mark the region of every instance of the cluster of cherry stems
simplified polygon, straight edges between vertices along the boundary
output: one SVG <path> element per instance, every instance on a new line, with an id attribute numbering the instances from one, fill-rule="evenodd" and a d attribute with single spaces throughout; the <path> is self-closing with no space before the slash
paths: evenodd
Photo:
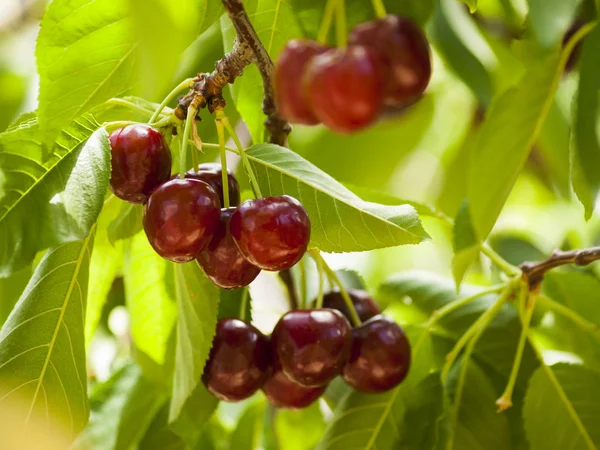
<path id="1" fill-rule="evenodd" d="M 217 164 L 203 164 L 182 175 L 172 176 L 171 152 L 161 132 L 145 124 L 130 124 L 110 134 L 112 165 L 110 185 L 115 195 L 124 200 L 145 205 L 143 221 L 144 230 L 152 247 L 163 258 L 180 263 L 196 260 L 213 283 L 226 290 L 248 286 L 262 270 L 279 271 L 291 268 L 304 256 L 310 241 L 310 219 L 301 203 L 287 195 L 248 200 L 240 204 L 240 188 L 234 176 Z M 410 345 L 401 327 L 381 314 L 378 307 L 365 291 L 340 292 L 334 291 L 318 298 L 312 309 L 296 309 L 282 315 L 269 339 L 248 322 L 233 318 L 219 320 L 209 359 L 202 380 L 210 392 L 224 401 L 240 401 L 262 389 L 275 407 L 303 408 L 315 401 L 325 390 L 329 382 L 339 375 L 352 387 L 362 392 L 382 392 L 397 386 L 406 376 L 410 363 Z M 352 31 L 348 48 L 332 48 L 307 40 L 289 41 L 276 64 L 275 85 L 279 109 L 286 118 L 294 123 L 313 124 L 322 123 L 338 132 L 351 132 L 369 125 L 387 108 L 402 109 L 418 100 L 428 84 L 431 71 L 429 46 L 421 30 L 407 19 L 391 15 L 358 26 Z"/>

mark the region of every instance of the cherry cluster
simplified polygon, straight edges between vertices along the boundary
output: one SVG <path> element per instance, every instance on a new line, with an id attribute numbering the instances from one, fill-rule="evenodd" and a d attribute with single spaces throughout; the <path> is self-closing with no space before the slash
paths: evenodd
<path id="1" fill-rule="evenodd" d="M 227 289 L 239 288 L 250 284 L 262 270 L 278 271 L 290 268 L 302 258 L 310 240 L 310 222 L 306 209 L 295 199 L 286 195 L 249 200 L 240 203 L 240 188 L 233 174 L 227 173 L 230 208 L 224 208 L 222 166 L 215 164 L 202 164 L 195 170 L 187 172 L 184 178 L 171 176 L 172 160 L 169 148 L 161 133 L 148 125 L 134 124 L 114 131 L 110 136 L 112 163 L 110 186 L 117 197 L 130 202 L 145 204 L 143 223 L 149 242 L 159 255 L 171 261 L 182 263 L 196 259 L 207 275 L 217 286 Z"/>
<path id="2" fill-rule="evenodd" d="M 407 375 L 410 364 L 410 344 L 402 328 L 392 320 L 381 315 L 379 307 L 365 291 L 349 290 L 349 295 L 362 324 L 353 330 L 349 322 L 350 312 L 341 294 L 335 291 L 324 295 L 322 308 L 291 310 L 281 317 L 269 338 L 249 323 L 235 318 L 224 318 L 219 321 L 209 358 L 204 370 L 203 381 L 208 390 L 221 400 L 234 402 L 246 399 L 261 389 L 274 407 L 296 409 L 308 407 L 323 394 L 329 382 L 339 375 L 356 390 L 369 393 L 379 393 L 391 389 L 401 383 Z"/>
<path id="3" fill-rule="evenodd" d="M 290 41 L 282 51 L 276 64 L 275 75 L 275 85 L 278 107 L 283 116 L 292 122 L 310 125 L 322 123 L 337 132 L 350 133 L 372 124 L 386 108 L 394 110 L 402 109 L 416 102 L 427 88 L 431 74 L 431 62 L 429 44 L 422 30 L 410 20 L 396 15 L 389 15 L 383 18 L 360 24 L 353 29 L 349 36 L 349 45 L 345 48 L 331 48 L 315 41 L 299 39 Z"/>

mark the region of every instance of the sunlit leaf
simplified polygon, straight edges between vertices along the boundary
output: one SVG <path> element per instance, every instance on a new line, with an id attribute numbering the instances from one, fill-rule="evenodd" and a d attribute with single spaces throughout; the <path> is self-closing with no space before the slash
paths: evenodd
<path id="1" fill-rule="evenodd" d="M 561 42 L 566 32 L 569 28 L 580 4 L 580 0 L 528 0 L 529 10 L 529 18 L 531 22 L 532 28 L 538 42 L 545 47 L 551 47 Z"/>

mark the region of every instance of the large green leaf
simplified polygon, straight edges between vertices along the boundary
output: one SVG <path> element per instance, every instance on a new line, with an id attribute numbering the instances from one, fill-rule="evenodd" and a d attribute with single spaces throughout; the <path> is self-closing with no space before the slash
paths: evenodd
<path id="1" fill-rule="evenodd" d="M 600 167 L 600 133 L 598 129 L 600 121 L 600 81 L 597 75 L 600 68 L 600 27 L 596 27 L 583 43 L 583 47 L 580 64 L 580 72 L 578 93 L 574 108 L 574 122 L 572 131 L 573 137 L 571 142 L 572 174 L 574 182 L 574 188 L 580 201 L 584 204 L 586 219 L 590 218 L 593 212 L 595 199 L 600 191 L 600 171 L 596 168 Z"/>
<path id="2" fill-rule="evenodd" d="M 462 204 L 456 216 L 453 228 L 453 243 L 454 257 L 452 263 L 452 269 L 453 275 L 457 288 L 459 288 L 468 269 L 478 257 L 481 248 L 480 243 L 473 228 L 469 207 L 469 203 L 465 200 Z"/>
<path id="3" fill-rule="evenodd" d="M 280 447 L 287 450 L 312 450 L 321 438 L 325 430 L 326 424 L 318 403 L 315 403 L 308 408 L 296 411 L 290 410 L 280 410 L 275 413 L 275 431 Z"/>
<path id="4" fill-rule="evenodd" d="M 275 59 L 280 51 L 288 40 L 302 36 L 302 32 L 290 3 L 283 0 L 253 0 L 245 2 L 245 7 L 251 21 L 260 39 L 271 57 Z M 248 126 L 254 143 L 264 142 L 264 127 L 263 123 L 265 119 L 261 109 L 264 93 L 261 76 L 257 68 L 253 66 L 245 69 L 244 75 L 236 80 L 231 86 L 233 99 L 237 109 Z M 225 50 L 229 51 L 232 47 L 235 36 L 235 31 L 231 22 L 228 17 L 223 17 L 221 21 Z"/>
<path id="5" fill-rule="evenodd" d="M 216 409 L 219 403 L 218 399 L 207 390 L 202 383 L 198 383 L 191 395 L 185 402 L 176 420 L 169 423 L 169 428 L 180 437 L 185 442 L 191 446 L 198 442 L 203 431 L 206 427 L 207 423 Z M 168 408 L 170 411 L 170 404 Z"/>
<path id="6" fill-rule="evenodd" d="M 30 263 L 39 250 L 72 241 L 80 240 L 86 237 L 95 222 L 102 207 L 110 176 L 110 146 L 107 133 L 104 129 L 98 129 L 98 124 L 90 117 L 80 118 L 62 132 L 53 148 L 49 159 L 44 158 L 36 116 L 28 115 L 19 122 L 0 135 L 0 240 L 3 244 L 0 250 L 0 276 L 6 276 Z"/>
<path id="7" fill-rule="evenodd" d="M 175 288 L 178 312 L 175 372 L 169 418 L 171 423 L 178 419 L 186 403 L 198 386 L 209 354 L 216 327 L 219 302 L 219 291 L 204 274 L 196 262 L 184 264 L 179 264 L 174 266 L 175 280 Z M 212 412 L 214 404 L 203 405 Z"/>
<path id="8" fill-rule="evenodd" d="M 531 450 L 561 450 L 567 448 L 575 450 L 595 450 L 600 448 L 600 429 L 597 425 L 600 421 L 600 374 L 581 366 L 558 364 L 550 367 L 544 365 L 532 376 L 523 412 L 526 432 L 531 445 Z"/>
<path id="9" fill-rule="evenodd" d="M 229 445 L 229 450 L 254 450 L 258 445 L 261 434 L 261 428 L 265 405 L 263 402 L 258 402 L 250 405 L 244 412 L 240 418 L 236 427 L 231 436 L 231 439 Z"/>
<path id="10" fill-rule="evenodd" d="M 247 152 L 259 182 L 263 195 L 276 195 L 287 194 L 296 198 L 304 205 L 311 219 L 311 244 L 326 252 L 339 252 L 362 251 L 405 244 L 417 244 L 428 237 L 421 225 L 415 209 L 409 205 L 387 206 L 365 202 L 331 177 L 290 150 L 272 144 L 261 144 L 253 147 Z"/>
<path id="11" fill-rule="evenodd" d="M 91 412 L 89 424 L 80 435 L 74 445 L 72 450 L 117 450 L 134 448 L 138 444 L 156 413 L 165 400 L 166 394 L 144 378 L 139 367 L 134 364 L 127 364 L 112 375 L 110 379 L 103 383 L 96 386 L 91 394 L 90 401 Z"/>
<path id="12" fill-rule="evenodd" d="M 32 270 L 31 267 L 26 267 L 6 278 L 0 278 L 0 324 L 3 324 L 16 304 L 27 284 L 32 274 Z"/>
<path id="13" fill-rule="evenodd" d="M 135 77 L 134 71 L 136 42 L 132 29 L 126 2 L 110 0 L 55 0 L 49 6 L 43 18 L 36 51 L 40 81 L 39 111 L 41 135 L 42 142 L 50 144 L 64 127 L 77 117 L 110 98 L 122 95 L 133 86 Z"/>
<path id="14" fill-rule="evenodd" d="M 579 6 L 580 0 L 528 0 L 529 10 L 529 19 L 538 42 L 545 47 L 552 47 L 561 42 L 566 32 L 571 25 Z"/>
<path id="15" fill-rule="evenodd" d="M 41 438 L 47 429 L 52 433 L 65 433 L 66 438 L 79 432 L 87 423 L 89 411 L 88 407 L 84 339 L 84 323 L 89 265 L 93 240 L 93 234 L 84 240 L 62 245 L 48 251 L 37 268 L 19 301 L 0 332 L 0 409 L 12 412 L 12 425 L 3 422 L 3 426 L 18 427 L 20 437 L 28 439 L 30 434 Z M 8 427 L 1 432 L 10 437 L 14 432 Z M 34 448 L 24 445 L 16 448 Z"/>
<path id="16" fill-rule="evenodd" d="M 131 318 L 131 334 L 136 347 L 158 365 L 164 365 L 170 336 L 174 326 L 177 314 L 177 308 L 174 295 L 174 266 L 155 253 L 150 245 L 144 232 L 137 234 L 131 241 L 124 269 L 124 281 L 127 307 Z"/>

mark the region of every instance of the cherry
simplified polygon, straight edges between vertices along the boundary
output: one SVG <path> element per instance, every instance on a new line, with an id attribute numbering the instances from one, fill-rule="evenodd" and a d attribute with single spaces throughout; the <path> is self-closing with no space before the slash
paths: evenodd
<path id="1" fill-rule="evenodd" d="M 249 285 L 260 273 L 260 269 L 248 262 L 240 252 L 233 240 L 229 231 L 229 223 L 232 215 L 236 208 L 222 209 L 218 228 L 208 246 L 197 258 L 198 262 L 208 277 L 213 283 L 222 288 L 227 289 L 234 289 Z"/>
<path id="2" fill-rule="evenodd" d="M 275 361 L 279 361 L 283 372 L 290 380 L 304 386 L 321 386 L 327 383 L 340 373 L 348 358 L 351 344 L 351 328 L 347 320 L 339 311 L 331 309 L 314 309 L 312 310 L 292 310 L 283 315 L 275 327 L 271 338 Z"/>
<path id="3" fill-rule="evenodd" d="M 325 52 L 328 48 L 314 41 L 305 39 L 295 39 L 288 42 L 280 54 L 275 66 L 274 83 L 278 108 L 282 115 L 292 122 L 309 125 L 313 125 L 319 122 L 306 98 L 302 85 L 302 78 L 305 72 L 307 64 L 316 56 Z"/>
<path id="4" fill-rule="evenodd" d="M 203 181 L 211 186 L 219 196 L 222 205 L 224 205 L 222 175 L 222 168 L 220 164 L 212 163 L 205 163 L 199 165 L 198 171 L 191 170 L 185 173 L 185 178 L 196 179 L 200 181 Z M 240 187 L 234 175 L 228 170 L 228 182 L 230 206 L 238 206 L 240 202 Z"/>
<path id="5" fill-rule="evenodd" d="M 378 52 L 382 57 L 387 70 L 388 81 L 385 94 L 385 102 L 391 105 L 402 106 L 414 103 L 424 92 L 429 82 L 431 75 L 431 56 L 428 42 L 422 30 L 414 23 L 408 19 L 395 15 L 389 15 L 383 18 L 357 25 L 351 32 L 349 36 L 349 44 L 369 47 Z"/>
<path id="6" fill-rule="evenodd" d="M 244 201 L 232 215 L 230 225 L 231 234 L 240 250 L 246 259 L 254 265 L 265 270 L 280 271 L 291 267 L 299 261 L 306 251 L 310 240 L 310 221 L 306 211 L 300 202 L 288 195 Z"/>
<path id="7" fill-rule="evenodd" d="M 172 157 L 167 144 L 163 137 L 156 129 L 144 124 L 133 124 L 114 131 L 109 136 L 112 157 L 110 185 L 111 189 L 118 198 L 134 203 L 145 203 L 152 190 L 157 186 L 167 181 L 171 174 Z"/>
<path id="8" fill-rule="evenodd" d="M 233 318 L 223 318 L 218 321 L 212 348 L 202 378 L 203 382 L 208 390 L 221 400 L 233 402 L 242 400 L 249 397 L 257 391 L 263 384 L 268 375 L 271 364 L 271 352 L 269 340 L 261 332 L 248 322 Z"/>
<path id="9" fill-rule="evenodd" d="M 144 212 L 143 223 L 145 231 L 150 243 L 157 253 L 167 259 L 177 262 L 184 262 L 191 261 L 209 244 L 219 224 L 220 206 L 218 195 L 208 184 L 194 179 L 175 179 L 167 182 L 155 189 L 149 198 Z"/>
<path id="10" fill-rule="evenodd" d="M 411 353 L 409 341 L 402 328 L 388 317 L 378 316 L 366 322 L 361 326 L 352 330 L 352 347 L 350 359 L 344 367 L 342 376 L 346 382 L 358 391 L 374 393 L 387 391 L 401 383 L 407 375 L 410 365 Z"/>
<path id="11" fill-rule="evenodd" d="M 383 103 L 382 65 L 378 53 L 368 48 L 356 46 L 345 49 L 340 48 L 332 49 L 316 57 L 310 62 L 304 80 L 304 89 L 316 115 L 324 124 L 333 130 L 343 133 L 349 133 L 365 127 L 372 123 L 378 116 Z"/>
<path id="12" fill-rule="evenodd" d="M 347 291 L 351 299 L 358 316 L 362 322 L 366 321 L 371 318 L 381 313 L 381 311 L 379 307 L 366 291 L 362 290 L 349 289 Z M 344 299 L 339 291 L 333 291 L 324 295 L 323 300 L 323 307 L 338 310 L 351 322 L 351 315 Z"/>
<path id="13" fill-rule="evenodd" d="M 263 385 L 262 390 L 272 405 L 277 408 L 296 409 L 306 408 L 319 398 L 325 392 L 327 385 L 315 387 L 310 387 L 302 386 L 291 381 L 286 377 L 280 369 L 275 369 L 267 379 Z"/>

